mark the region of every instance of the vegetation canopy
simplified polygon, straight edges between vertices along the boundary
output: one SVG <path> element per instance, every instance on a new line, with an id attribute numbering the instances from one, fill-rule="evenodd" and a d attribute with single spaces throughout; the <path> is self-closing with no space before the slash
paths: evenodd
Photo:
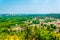
<path id="1" fill-rule="evenodd" d="M 15 14 L 17 15 L 13 14 L 15 15 L 5 14 L 0 14 L 0 40 L 60 40 L 60 14 L 27 14 L 29 15 L 25 14 Z"/>

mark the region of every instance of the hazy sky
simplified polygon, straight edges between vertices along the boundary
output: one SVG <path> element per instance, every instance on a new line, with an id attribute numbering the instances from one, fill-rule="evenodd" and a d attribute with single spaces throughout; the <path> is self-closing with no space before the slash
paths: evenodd
<path id="1" fill-rule="evenodd" d="M 60 13 L 60 0 L 0 0 L 0 13 Z"/>

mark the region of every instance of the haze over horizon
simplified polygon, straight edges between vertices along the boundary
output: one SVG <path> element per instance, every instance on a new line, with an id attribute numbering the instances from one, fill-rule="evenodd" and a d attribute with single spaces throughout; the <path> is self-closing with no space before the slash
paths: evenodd
<path id="1" fill-rule="evenodd" d="M 7 13 L 12 14 L 13 13 L 17 13 L 15 14 L 20 13 L 60 13 L 60 0 L 0 0 L 0 13 L 4 13 L 2 14 Z"/>

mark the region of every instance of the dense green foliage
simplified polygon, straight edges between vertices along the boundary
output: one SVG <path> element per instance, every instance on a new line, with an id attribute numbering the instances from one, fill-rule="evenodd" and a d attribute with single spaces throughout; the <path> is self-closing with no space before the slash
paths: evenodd
<path id="1" fill-rule="evenodd" d="M 45 23 L 56 21 L 56 19 L 54 20 L 46 19 L 44 18 L 49 16 L 41 15 L 43 16 L 39 15 L 41 16 L 37 15 L 39 16 L 34 15 L 36 16 L 32 15 L 27 16 L 29 15 L 21 15 L 23 16 L 19 15 L 7 15 L 9 16 L 5 15 L 1 15 L 3 16 L 0 16 L 0 40 L 10 40 L 8 39 L 13 40 L 13 39 L 18 40 L 60 40 L 60 31 L 59 31 L 55 33 L 54 30 L 59 29 L 60 29 L 60 28 L 55 28 L 57 27 L 53 24 L 48 25 L 46 24 L 40 23 L 44 20 L 44 22 Z M 43 19 L 43 20 L 41 21 L 38 20 L 42 19 Z M 35 18 L 36 18 L 36 19 L 35 20 Z"/>

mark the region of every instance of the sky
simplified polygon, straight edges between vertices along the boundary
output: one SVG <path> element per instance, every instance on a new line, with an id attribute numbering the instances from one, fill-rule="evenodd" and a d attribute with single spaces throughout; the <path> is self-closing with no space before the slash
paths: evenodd
<path id="1" fill-rule="evenodd" d="M 0 0 L 0 13 L 10 13 L 8 14 L 16 13 L 14 14 L 19 13 L 60 13 L 60 0 Z"/>

